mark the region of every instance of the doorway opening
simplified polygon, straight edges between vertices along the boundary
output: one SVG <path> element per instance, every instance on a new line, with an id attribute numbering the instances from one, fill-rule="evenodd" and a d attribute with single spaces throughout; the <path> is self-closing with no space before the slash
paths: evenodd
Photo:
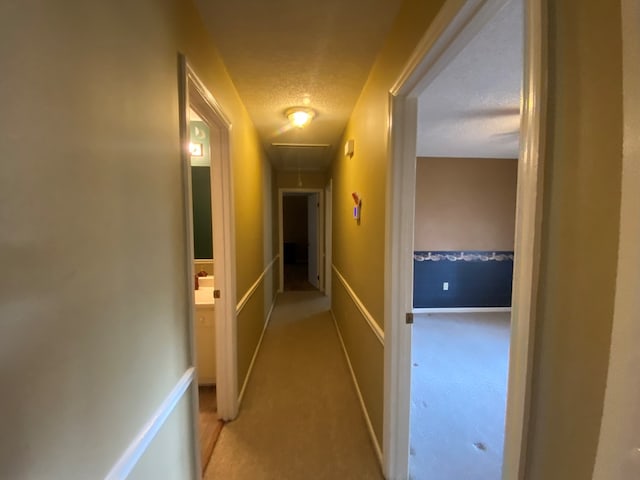
<path id="1" fill-rule="evenodd" d="M 388 247 L 386 266 L 385 332 L 389 339 L 385 351 L 384 471 L 388 478 L 411 478 L 434 476 L 445 479 L 460 478 L 459 472 L 446 473 L 445 468 L 463 466 L 465 478 L 520 478 L 527 421 L 527 399 L 530 381 L 531 336 L 540 236 L 538 220 L 541 207 L 541 164 L 544 87 L 544 63 L 542 5 L 539 0 L 472 0 L 464 3 L 447 1 L 390 92 L 391 112 L 390 138 L 392 155 L 387 222 Z M 512 184 L 500 183 L 500 188 L 508 187 L 510 201 L 500 200 L 498 204 L 511 203 L 511 238 L 489 244 L 472 243 L 481 236 L 471 229 L 478 200 L 467 201 L 461 211 L 472 219 L 463 226 L 459 239 L 440 238 L 460 215 L 449 208 L 462 196 L 454 190 L 469 176 L 468 187 L 476 190 L 483 174 L 492 169 L 488 156 L 511 172 Z M 479 90 L 496 84 L 479 74 L 489 61 L 483 55 L 473 51 L 475 41 L 502 34 L 496 21 L 505 17 L 516 20 L 516 34 L 524 38 L 524 57 L 507 72 L 493 72 L 499 83 L 514 72 L 523 80 L 521 97 L 518 77 L 516 97 L 494 106 Z M 429 195 L 436 195 L 440 184 L 416 185 L 416 166 L 423 162 L 424 176 L 434 175 L 442 183 L 442 168 L 451 170 L 444 195 L 432 216 L 441 218 L 426 240 L 441 243 L 418 246 L 421 225 L 417 222 L 416 189 L 427 189 Z M 460 131 L 483 132 L 494 129 L 489 142 L 494 150 L 511 142 L 517 155 L 487 154 L 459 135 Z M 497 408 L 489 429 L 477 426 L 483 400 L 468 393 L 473 391 L 500 390 L 488 402 Z M 423 326 L 428 330 L 422 338 L 440 338 L 439 347 L 451 347 L 434 358 L 429 351 L 419 359 L 412 350 Z M 496 368 L 490 371 L 501 379 L 496 386 L 478 385 L 478 359 L 487 349 Z M 467 380 L 474 385 L 452 399 L 446 385 L 465 363 Z M 425 115 L 441 120 L 430 125 L 429 147 L 438 150 L 420 154 L 419 127 Z M 471 309 L 491 308 L 491 315 L 505 317 L 485 322 L 463 318 Z M 412 382 L 411 373 L 421 369 L 429 388 L 411 395 Z M 456 130 L 455 153 L 444 151 L 442 139 L 447 137 L 447 121 Z M 414 444 L 417 435 L 438 439 L 435 444 L 426 442 L 419 447 L 426 464 L 421 465 Z M 488 45 L 489 51 L 507 60 L 506 41 Z M 447 80 L 447 70 L 466 58 L 473 63 Z M 421 408 L 428 416 L 423 428 L 410 422 L 410 417 Z M 485 291 L 491 274 L 500 281 L 494 292 Z M 480 103 L 464 96 L 470 92 L 484 98 Z M 462 356 L 476 357 L 462 360 L 451 358 L 456 348 Z M 439 85 L 452 90 L 450 95 L 435 91 Z M 446 105 L 446 100 L 463 101 L 463 105 Z M 467 118 L 461 118 L 460 109 L 467 109 Z M 454 346 L 466 338 L 471 344 Z M 497 191 L 481 192 L 491 198 Z M 488 332 L 492 335 L 489 342 L 482 336 Z M 510 326 L 508 309 L 510 303 L 512 312 Z M 454 319 L 450 308 L 458 308 Z"/>
<path id="2" fill-rule="evenodd" d="M 200 455 L 203 473 L 207 466 L 223 424 L 217 413 L 216 377 L 215 306 L 214 293 L 215 287 L 213 233 L 213 226 L 211 180 L 211 129 L 207 122 L 190 106 L 189 111 L 189 136 L 193 237 L 193 245 L 194 257 L 193 262 L 194 274 L 195 344 L 196 366 L 198 384 L 199 426 Z"/>
<path id="3" fill-rule="evenodd" d="M 411 382 L 410 445 L 409 471 L 412 478 L 468 479 L 500 479 L 502 472 L 513 265 L 522 73 L 523 0 L 509 0 L 490 17 L 464 47 L 425 87 L 418 97 L 413 265 L 414 272 Z"/>
<path id="4" fill-rule="evenodd" d="M 185 207 L 187 211 L 187 286 L 192 302 L 190 306 L 191 362 L 195 366 L 197 382 L 192 385 L 193 429 L 196 463 L 204 473 L 224 421 L 232 420 L 237 414 L 238 406 L 235 305 L 235 272 L 233 234 L 233 205 L 229 148 L 230 123 L 215 100 L 187 63 L 185 58 L 180 56 L 180 74 L 181 134 L 183 149 L 183 170 L 185 185 Z"/>
<path id="5" fill-rule="evenodd" d="M 280 250 L 281 291 L 323 290 L 323 253 L 322 244 L 324 239 L 323 204 L 323 189 L 280 189 L 279 198 Z"/>

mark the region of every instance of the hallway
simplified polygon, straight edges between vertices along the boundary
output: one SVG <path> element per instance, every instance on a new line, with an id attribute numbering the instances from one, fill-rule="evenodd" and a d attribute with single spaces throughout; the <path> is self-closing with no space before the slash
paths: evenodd
<path id="1" fill-rule="evenodd" d="M 382 475 L 366 427 L 354 388 L 329 309 L 329 299 L 317 292 L 286 292 L 279 295 L 250 379 L 238 418 L 224 427 L 205 475 L 205 479 L 245 480 L 272 480 L 301 479 L 314 480 L 343 478 L 354 479 L 381 479 Z"/>

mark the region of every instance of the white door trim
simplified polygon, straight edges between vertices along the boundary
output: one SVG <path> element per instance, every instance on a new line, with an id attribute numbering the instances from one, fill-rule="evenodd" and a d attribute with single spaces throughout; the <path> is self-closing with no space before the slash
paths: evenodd
<path id="1" fill-rule="evenodd" d="M 221 298 L 216 299 L 215 311 L 216 325 L 216 365 L 217 401 L 218 415 L 221 419 L 230 420 L 236 417 L 238 410 L 236 300 L 233 185 L 233 176 L 230 158 L 230 134 L 231 124 L 220 106 L 183 56 L 181 56 L 181 89 L 186 90 L 181 96 L 184 102 L 181 106 L 182 123 L 181 127 L 183 167 L 186 172 L 186 180 L 190 186 L 190 156 L 188 150 L 188 123 L 189 109 L 193 108 L 208 124 L 211 130 L 211 177 L 212 193 L 213 239 L 215 258 L 215 272 L 216 286 L 221 292 Z M 193 256 L 189 261 L 190 284 L 193 291 Z M 195 318 L 192 311 L 191 325 L 193 331 Z M 192 361 L 195 365 L 195 349 L 192 349 Z M 194 420 L 197 427 L 197 410 Z M 191 209 L 189 198 L 187 209 Z M 189 215 L 189 222 L 193 221 Z"/>
<path id="2" fill-rule="evenodd" d="M 640 340 L 640 254 L 638 248 L 640 244 L 640 203 L 637 198 L 640 187 L 640 139 L 637 134 L 640 123 L 640 112 L 638 108 L 640 97 L 637 87 L 640 81 L 640 0 L 621 0 L 622 9 L 623 115 L 624 119 L 620 231 L 615 301 L 609 364 L 601 427 L 593 479 L 598 480 L 640 478 L 640 434 L 637 429 L 640 418 L 640 387 L 637 374 L 640 361 L 640 351 L 638 347 Z"/>
<path id="3" fill-rule="evenodd" d="M 411 353 L 411 328 L 405 324 L 405 314 L 412 311 L 413 273 L 413 254 L 417 113 L 417 97 L 432 80 L 481 29 L 494 14 L 506 4 L 506 0 L 448 0 L 422 39 L 390 93 L 389 141 L 391 160 L 387 187 L 385 273 L 385 336 L 387 340 L 384 362 L 384 431 L 383 436 L 384 458 L 383 466 L 385 477 L 391 480 L 408 478 Z M 546 36 L 543 0 L 525 0 L 525 55 L 522 115 L 523 123 L 518 174 L 512 325 L 504 457 L 503 462 L 503 480 L 522 479 L 528 419 L 528 409 L 535 305 L 538 277 L 540 234 L 540 220 L 542 208 L 542 153 L 544 149 L 543 127 L 545 119 L 544 103 L 546 99 Z"/>
<path id="4" fill-rule="evenodd" d="M 193 424 L 192 431 L 194 474 L 196 478 L 202 474 L 202 465 L 200 452 L 199 421 L 199 403 L 197 374 L 195 367 L 197 360 L 195 332 L 196 332 L 195 316 L 195 304 L 191 299 L 195 297 L 193 280 L 195 273 L 194 257 L 195 257 L 193 238 L 194 240 L 192 197 L 192 188 L 190 154 L 188 150 L 189 136 L 189 104 L 186 56 L 179 54 L 179 85 L 178 89 L 179 113 L 179 128 L 181 147 L 180 151 L 183 187 L 183 199 L 185 211 L 185 236 L 186 246 L 185 257 L 186 273 L 185 284 L 187 291 L 188 305 L 187 310 L 189 333 L 189 359 L 190 365 L 193 369 L 193 380 L 191 384 L 191 415 Z"/>
<path id="5" fill-rule="evenodd" d="M 324 264 L 324 289 L 325 295 L 331 299 L 332 277 L 332 218 L 333 214 L 332 191 L 332 179 L 330 179 L 325 188 L 325 198 L 324 196 L 325 214 L 324 220 L 325 226 Z"/>
<path id="6" fill-rule="evenodd" d="M 322 248 L 322 235 L 320 235 L 321 222 L 320 211 L 320 194 L 309 194 L 307 197 L 307 209 L 308 255 L 308 264 L 307 281 L 321 291 L 324 290 L 320 282 L 321 276 L 322 260 L 321 256 Z M 313 239 L 311 233 L 315 234 Z"/>
<path id="7" fill-rule="evenodd" d="M 318 215 L 317 242 L 318 250 L 317 254 L 318 262 L 318 270 L 320 278 L 319 283 L 321 292 L 324 284 L 324 273 L 320 267 L 320 260 L 322 257 L 322 239 L 324 235 L 324 225 L 321 220 L 324 215 L 324 190 L 317 188 L 278 188 L 278 221 L 279 261 L 279 292 L 284 292 L 284 262 L 283 239 L 283 198 L 285 193 L 318 193 L 318 196 L 320 205 Z"/>

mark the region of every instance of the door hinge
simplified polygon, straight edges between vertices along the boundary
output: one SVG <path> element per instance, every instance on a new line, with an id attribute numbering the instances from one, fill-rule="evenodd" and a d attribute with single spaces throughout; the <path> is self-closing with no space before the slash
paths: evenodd
<path id="1" fill-rule="evenodd" d="M 413 324 L 414 322 L 414 317 L 413 313 L 406 313 L 406 324 Z"/>
<path id="2" fill-rule="evenodd" d="M 216 299 L 222 298 L 221 297 L 221 293 L 219 289 L 215 289 L 213 292 L 213 298 Z"/>

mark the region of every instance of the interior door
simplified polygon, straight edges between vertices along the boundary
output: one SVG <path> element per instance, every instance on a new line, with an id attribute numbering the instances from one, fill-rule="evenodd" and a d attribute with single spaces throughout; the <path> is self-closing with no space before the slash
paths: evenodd
<path id="1" fill-rule="evenodd" d="M 318 249 L 319 245 L 318 234 L 319 230 L 318 226 L 319 216 L 319 193 L 313 193 L 308 195 L 307 200 L 307 207 L 308 213 L 307 217 L 308 223 L 308 282 L 317 288 L 319 288 L 319 260 Z"/>

